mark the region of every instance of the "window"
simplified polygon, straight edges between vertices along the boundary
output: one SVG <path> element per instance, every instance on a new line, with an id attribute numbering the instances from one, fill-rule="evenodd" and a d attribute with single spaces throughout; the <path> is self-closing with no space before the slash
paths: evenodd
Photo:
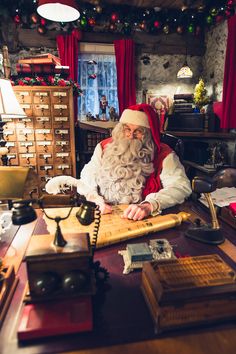
<path id="1" fill-rule="evenodd" d="M 117 113 L 118 111 L 117 86 L 116 64 L 114 50 L 113 46 L 109 45 L 99 45 L 87 44 L 87 47 L 81 49 L 79 56 L 78 71 L 78 80 L 82 90 L 83 90 L 83 95 L 78 97 L 78 110 L 79 120 L 86 120 L 86 114 L 90 113 L 94 116 L 99 116 L 102 120 L 102 112 L 100 105 L 101 98 L 105 95 L 109 106 L 106 109 L 106 118 L 109 119 L 109 113 L 108 111 L 109 107 L 114 107 Z"/>

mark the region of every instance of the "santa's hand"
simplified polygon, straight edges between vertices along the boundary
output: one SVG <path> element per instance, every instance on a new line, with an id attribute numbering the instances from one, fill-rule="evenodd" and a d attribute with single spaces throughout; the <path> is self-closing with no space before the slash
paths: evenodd
<path id="1" fill-rule="evenodd" d="M 145 203 L 139 204 L 132 204 L 127 207 L 124 211 L 123 215 L 120 217 L 138 221 L 136 220 L 141 220 L 147 217 L 151 214 L 152 210 L 152 207 L 150 203 L 146 202 Z"/>
<path id="2" fill-rule="evenodd" d="M 99 208 L 101 212 L 101 214 L 107 214 L 112 213 L 112 207 L 108 204 L 106 204 L 103 198 L 96 193 L 89 193 L 86 197 L 87 200 L 95 203 Z"/>

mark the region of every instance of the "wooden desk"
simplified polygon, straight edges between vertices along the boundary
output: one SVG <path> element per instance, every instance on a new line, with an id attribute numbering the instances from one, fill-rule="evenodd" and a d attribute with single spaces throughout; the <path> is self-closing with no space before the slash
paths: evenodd
<path id="1" fill-rule="evenodd" d="M 94 332 L 88 333 L 82 333 L 74 335 L 56 337 L 48 339 L 43 339 L 27 344 L 18 344 L 16 336 L 17 323 L 19 316 L 26 278 L 25 265 L 21 264 L 18 271 L 20 280 L 9 310 L 0 333 L 0 354 L 26 354 L 49 353 L 112 354 L 120 353 L 137 354 L 147 353 L 152 354 L 190 354 L 234 354 L 236 345 L 236 323 L 231 323 L 166 333 L 159 337 L 155 336 L 151 319 L 140 290 L 141 271 L 137 271 L 123 276 L 123 258 L 117 254 L 118 250 L 125 248 L 126 242 L 118 245 L 96 251 L 95 259 L 100 261 L 102 266 L 108 269 L 110 273 L 109 287 L 102 297 L 98 299 L 94 308 L 95 320 Z M 163 231 L 151 237 L 167 238 L 178 252 L 183 255 L 194 255 L 218 253 L 236 270 L 236 263 L 231 259 L 236 257 L 236 247 L 228 242 L 228 247 L 231 251 L 230 257 L 226 255 L 222 247 L 210 246 L 199 243 L 184 237 L 183 232 L 189 227 L 187 222 L 176 228 Z M 34 225 L 28 224 L 31 229 L 17 232 L 14 241 L 14 251 L 17 256 L 20 249 L 22 259 L 22 248 L 26 247 Z M 205 220 L 209 217 L 195 205 L 189 204 L 185 206 L 185 210 L 190 210 L 192 214 L 192 219 L 199 216 Z M 235 244 L 234 236 L 235 232 L 229 225 L 223 225 L 225 237 Z M 35 232 L 40 230 L 44 233 L 42 220 L 38 219 Z M 178 211 L 182 208 L 178 207 L 174 209 Z"/>

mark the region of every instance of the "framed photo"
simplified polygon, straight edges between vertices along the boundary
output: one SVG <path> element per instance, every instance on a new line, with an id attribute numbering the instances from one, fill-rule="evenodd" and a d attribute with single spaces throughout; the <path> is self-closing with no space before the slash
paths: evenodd
<path id="1" fill-rule="evenodd" d="M 166 95 L 160 95 L 156 93 L 148 92 L 146 94 L 146 103 L 150 104 L 153 107 L 157 114 L 159 118 L 160 124 L 160 130 L 162 131 L 164 130 L 165 116 L 168 112 L 172 103 L 170 97 Z"/>

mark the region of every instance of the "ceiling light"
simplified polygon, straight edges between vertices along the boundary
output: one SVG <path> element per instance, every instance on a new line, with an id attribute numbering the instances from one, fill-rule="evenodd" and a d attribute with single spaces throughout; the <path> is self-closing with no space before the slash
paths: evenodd
<path id="1" fill-rule="evenodd" d="M 193 73 L 189 66 L 188 65 L 187 61 L 185 61 L 185 62 L 179 71 L 178 70 L 177 77 L 178 79 L 187 78 L 191 78 L 193 77 Z"/>
<path id="2" fill-rule="evenodd" d="M 80 14 L 77 7 L 76 0 L 39 0 L 38 2 L 38 6 L 37 11 L 40 16 L 49 20 L 56 22 L 71 22 L 77 20 L 80 16 Z"/>

